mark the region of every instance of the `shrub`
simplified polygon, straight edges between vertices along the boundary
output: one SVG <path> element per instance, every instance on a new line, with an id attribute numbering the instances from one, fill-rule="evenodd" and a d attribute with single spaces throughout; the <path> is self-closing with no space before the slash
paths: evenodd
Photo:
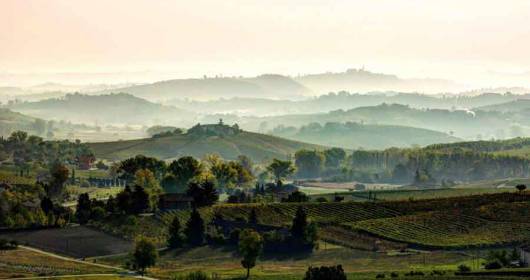
<path id="1" fill-rule="evenodd" d="M 485 269 L 491 270 L 492 269 L 498 269 L 502 268 L 502 264 L 498 261 L 492 261 L 494 262 L 490 262 L 485 265 Z"/>
<path id="2" fill-rule="evenodd" d="M 9 241 L 4 239 L 0 239 L 0 250 L 7 250 L 16 249 L 18 246 L 18 242 L 14 240 L 13 241 Z"/>
<path id="3" fill-rule="evenodd" d="M 458 271 L 462 273 L 469 272 L 471 271 L 471 268 L 469 266 L 462 264 L 458 266 Z"/>
<path id="4" fill-rule="evenodd" d="M 329 201 L 324 197 L 319 197 L 315 200 L 317 201 L 315 202 L 324 203 Z"/>
<path id="5" fill-rule="evenodd" d="M 385 274 L 383 273 L 378 274 L 376 275 L 376 279 L 381 279 L 385 278 Z"/>
<path id="6" fill-rule="evenodd" d="M 399 277 L 399 274 L 397 272 L 393 272 L 390 274 L 391 278 L 395 278 Z"/>
<path id="7" fill-rule="evenodd" d="M 207 280 L 211 279 L 207 276 L 207 274 L 201 271 L 198 271 L 187 274 L 186 276 L 179 276 L 173 278 L 176 280 Z"/>
<path id="8" fill-rule="evenodd" d="M 105 217 L 106 213 L 104 208 L 103 210 L 103 208 L 98 206 L 99 207 L 94 207 L 92 210 L 91 217 L 92 219 L 97 221 L 101 220 Z"/>
<path id="9" fill-rule="evenodd" d="M 282 199 L 282 202 L 307 202 L 309 201 L 309 197 L 304 193 L 299 191 L 295 191 L 290 194 L 289 195 L 286 199 Z"/>
<path id="10" fill-rule="evenodd" d="M 424 276 L 424 273 L 420 271 L 410 271 L 410 272 L 405 274 L 405 276 Z"/>
<path id="11" fill-rule="evenodd" d="M 343 269 L 341 265 L 336 265 L 338 266 L 333 266 L 309 267 L 304 278 L 304 280 L 345 280 L 347 279 Z"/>

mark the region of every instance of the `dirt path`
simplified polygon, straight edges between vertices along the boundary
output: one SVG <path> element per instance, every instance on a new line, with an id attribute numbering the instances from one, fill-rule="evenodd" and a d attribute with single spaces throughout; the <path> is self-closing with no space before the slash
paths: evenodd
<path id="1" fill-rule="evenodd" d="M 112 269 L 120 271 L 126 271 L 125 269 L 118 267 L 117 267 L 101 264 L 85 261 L 80 260 L 55 254 L 53 253 L 44 251 L 31 247 L 19 245 L 18 247 L 27 250 L 31 251 L 45 255 L 56 258 L 60 259 L 74 262 L 84 264 L 96 266 L 109 269 Z"/>
<path id="2" fill-rule="evenodd" d="M 115 276 L 119 276 L 119 274 L 81 274 L 77 275 L 69 275 L 49 276 L 43 276 L 29 277 L 5 278 L 8 279 L 15 279 L 19 280 L 24 279 L 41 279 L 60 278 L 65 278 L 84 277 L 100 277 Z"/>
<path id="3" fill-rule="evenodd" d="M 93 274 L 71 275 L 53 276 L 53 278 L 63 278 L 86 277 L 109 276 L 128 276 L 132 278 L 144 279 L 149 280 L 158 280 L 158 279 L 145 276 L 141 276 L 136 274 L 136 272 L 113 266 L 80 260 L 72 258 L 59 255 L 34 248 L 26 246 L 18 245 L 19 248 L 31 251 L 51 257 L 73 262 L 82 264 L 95 266 L 114 270 L 123 272 L 123 274 L 118 273 L 110 274 Z M 42 277 L 38 277 L 16 278 L 17 279 L 50 279 L 50 276 L 46 276 Z"/>
<path id="4" fill-rule="evenodd" d="M 129 276 L 121 274 L 81 274 L 77 275 L 70 275 L 48 276 L 27 277 L 19 278 L 6 278 L 9 279 L 23 280 L 26 279 L 26 280 L 33 279 L 50 279 L 63 278 L 67 279 L 70 278 L 91 277 L 113 277 L 111 276 L 120 277 L 126 277 L 140 279 L 153 280 L 157 280 L 157 279 L 144 276 L 143 277 L 138 275 L 131 275 Z"/>

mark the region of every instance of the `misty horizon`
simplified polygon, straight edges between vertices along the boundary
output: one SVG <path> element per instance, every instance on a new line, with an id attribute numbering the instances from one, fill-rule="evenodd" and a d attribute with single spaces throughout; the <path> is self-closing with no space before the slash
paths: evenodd
<path id="1" fill-rule="evenodd" d="M 528 1 L 512 0 L 507 3 L 474 1 L 447 1 L 443 4 L 432 1 L 333 1 L 273 1 L 266 4 L 256 1 L 231 1 L 224 4 L 203 0 L 192 3 L 153 3 L 149 1 L 93 1 L 89 4 L 78 1 L 52 1 L 45 4 L 34 1 L 7 1 L 0 3 L 0 41 L 4 42 L 0 48 L 0 86 L 28 86 L 45 83 L 88 84 L 150 83 L 163 80 L 197 78 L 204 76 L 239 76 L 252 77 L 267 73 L 291 76 L 330 72 L 341 72 L 351 68 L 364 68 L 377 73 L 393 74 L 405 79 L 443 79 L 464 85 L 468 88 L 509 87 L 515 86 L 530 87 L 530 57 L 527 53 L 530 31 L 527 26 L 525 11 L 530 8 Z"/>

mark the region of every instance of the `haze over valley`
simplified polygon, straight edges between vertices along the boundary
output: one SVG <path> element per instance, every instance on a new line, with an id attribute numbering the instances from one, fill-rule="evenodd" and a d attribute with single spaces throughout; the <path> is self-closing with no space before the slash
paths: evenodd
<path id="1" fill-rule="evenodd" d="M 530 1 L 426 0 L 228 0 L 161 1 L 139 0 L 1 0 L 0 9 L 0 279 L 151 280 L 335 280 L 403 279 L 418 280 L 521 280 L 530 278 L 530 24 Z"/>

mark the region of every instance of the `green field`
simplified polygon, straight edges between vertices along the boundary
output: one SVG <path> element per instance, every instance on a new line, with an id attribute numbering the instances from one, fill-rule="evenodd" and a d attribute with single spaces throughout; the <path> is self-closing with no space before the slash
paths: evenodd
<path id="1" fill-rule="evenodd" d="M 444 252 L 440 251 L 428 252 L 411 252 L 410 254 L 396 255 L 349 249 L 338 247 L 322 247 L 311 255 L 295 256 L 262 256 L 252 272 L 252 279 L 302 279 L 305 272 L 309 266 L 333 265 L 342 264 L 346 272 L 350 275 L 350 279 L 375 279 L 375 275 L 381 271 L 389 272 L 398 271 L 403 275 L 405 271 L 416 270 L 428 271 L 427 275 L 431 270 L 455 270 L 458 265 L 463 263 L 470 264 L 471 257 L 455 252 Z M 224 247 L 214 248 L 205 246 L 191 249 L 181 249 L 173 251 L 162 252 L 158 265 L 149 270 L 149 275 L 161 279 L 168 279 L 174 275 L 181 275 L 197 270 L 201 270 L 209 274 L 215 273 L 225 279 L 230 279 L 243 276 L 244 272 L 240 264 L 240 257 L 234 253 L 234 248 Z M 125 263 L 125 256 L 112 258 L 98 259 L 98 262 L 119 265 Z"/>

